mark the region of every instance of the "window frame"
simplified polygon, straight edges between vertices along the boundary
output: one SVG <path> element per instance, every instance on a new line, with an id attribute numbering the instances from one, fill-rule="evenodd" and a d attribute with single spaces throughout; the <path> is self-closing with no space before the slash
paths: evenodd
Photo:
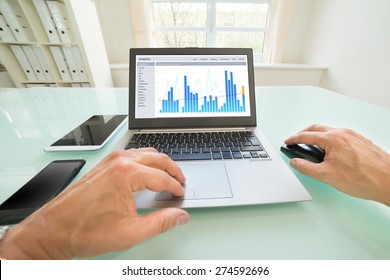
<path id="1" fill-rule="evenodd" d="M 160 2 L 161 3 L 167 2 L 178 3 L 203 3 L 207 4 L 207 11 L 206 26 L 203 27 L 201 26 L 196 27 L 192 26 L 155 26 L 155 31 L 158 32 L 206 32 L 206 47 L 215 47 L 215 40 L 217 32 L 243 32 L 264 33 L 263 52 L 254 54 L 254 61 L 260 61 L 263 59 L 264 47 L 265 41 L 267 37 L 268 27 L 217 27 L 216 24 L 217 3 L 236 3 L 243 4 L 241 3 L 258 4 L 267 4 L 269 5 L 267 17 L 267 21 L 268 23 L 270 12 L 270 0 L 202 0 L 151 0 L 151 4 Z"/>

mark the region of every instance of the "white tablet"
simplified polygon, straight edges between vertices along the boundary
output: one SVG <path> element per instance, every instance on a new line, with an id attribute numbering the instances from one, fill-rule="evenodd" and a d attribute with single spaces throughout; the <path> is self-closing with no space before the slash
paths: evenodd
<path id="1" fill-rule="evenodd" d="M 115 133 L 126 121 L 128 115 L 94 115 L 67 134 L 62 137 L 49 146 L 45 147 L 44 151 L 48 152 L 55 151 L 86 151 L 97 150 L 103 147 Z"/>

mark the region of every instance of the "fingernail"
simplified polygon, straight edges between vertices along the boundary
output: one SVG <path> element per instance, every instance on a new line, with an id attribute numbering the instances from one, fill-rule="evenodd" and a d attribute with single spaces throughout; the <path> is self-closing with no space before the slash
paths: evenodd
<path id="1" fill-rule="evenodd" d="M 181 215 L 183 216 L 179 216 L 176 221 L 176 224 L 174 225 L 178 226 L 183 225 L 187 223 L 189 219 L 189 216 L 185 215 Z"/>
<path id="2" fill-rule="evenodd" d="M 290 166 L 295 169 L 296 169 L 296 160 L 290 160 Z"/>

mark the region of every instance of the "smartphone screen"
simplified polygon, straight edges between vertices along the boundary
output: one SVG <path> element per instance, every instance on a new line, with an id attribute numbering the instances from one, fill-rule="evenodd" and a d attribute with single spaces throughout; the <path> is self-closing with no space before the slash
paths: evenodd
<path id="1" fill-rule="evenodd" d="M 6 224 L 19 222 L 59 194 L 72 180 L 79 172 L 85 163 L 85 160 L 58 160 L 52 162 L 48 165 L 36 175 L 16 192 L 0 205 L 0 224 Z"/>

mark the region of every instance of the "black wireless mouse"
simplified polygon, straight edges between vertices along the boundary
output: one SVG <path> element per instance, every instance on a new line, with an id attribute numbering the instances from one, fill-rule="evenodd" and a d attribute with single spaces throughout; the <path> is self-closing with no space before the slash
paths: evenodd
<path id="1" fill-rule="evenodd" d="M 310 161 L 315 163 L 319 163 L 323 161 L 325 156 L 325 151 L 319 147 L 315 145 L 297 144 L 292 145 L 288 145 L 284 144 L 286 145 L 281 146 L 280 150 L 288 157 L 291 158 L 302 158 Z"/>

